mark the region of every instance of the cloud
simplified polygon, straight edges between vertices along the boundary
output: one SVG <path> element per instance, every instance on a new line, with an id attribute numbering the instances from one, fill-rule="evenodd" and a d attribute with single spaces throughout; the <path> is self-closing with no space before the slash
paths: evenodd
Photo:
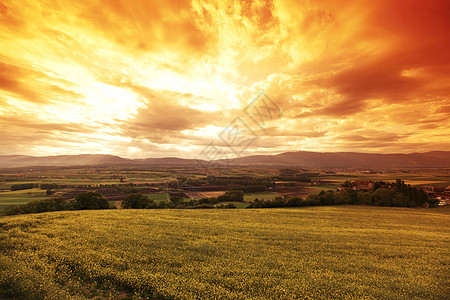
<path id="1" fill-rule="evenodd" d="M 54 101 L 64 101 L 71 100 L 73 101 L 78 99 L 82 96 L 73 91 L 60 86 L 61 81 L 48 76 L 45 73 L 17 66 L 0 61 L 0 89 L 8 92 L 12 94 L 12 96 L 27 101 L 37 103 L 46 103 Z"/>
<path id="2" fill-rule="evenodd" d="M 0 116 L 0 121 L 5 127 L 8 126 L 22 128 L 18 131 L 26 130 L 32 133 L 39 132 L 47 132 L 48 134 L 52 134 L 52 132 L 65 132 L 69 133 L 74 132 L 83 132 L 87 133 L 99 128 L 101 126 L 89 126 L 84 124 L 74 123 L 65 123 L 51 122 L 48 120 L 37 120 L 30 115 L 26 116 L 16 116 Z"/>
<path id="3" fill-rule="evenodd" d="M 369 3 L 357 0 L 344 2 L 283 0 L 229 1 L 133 1 L 33 1 L 0 1 L 0 114 L 0 137 L 6 141 L 4 153 L 34 154 L 37 150 L 43 153 L 109 153 L 143 157 L 155 155 L 194 156 L 236 117 L 245 117 L 243 110 L 262 90 L 284 111 L 260 129 L 258 142 L 250 147 L 252 153 L 275 153 L 299 150 L 334 151 L 342 150 L 412 152 L 419 150 L 443 150 L 449 147 L 450 61 L 448 32 L 450 3 L 444 0 L 418 1 L 382 0 Z"/>
<path id="4" fill-rule="evenodd" d="M 448 41 L 446 29 L 449 25 L 448 16 L 439 12 L 448 10 L 448 1 L 409 1 L 407 5 L 402 1 L 380 1 L 363 8 L 356 0 L 340 8 L 318 2 L 304 14 L 300 8 L 302 4 L 290 3 L 284 1 L 279 3 L 277 11 L 281 24 L 300 36 L 299 41 L 294 40 L 286 43 L 288 47 L 298 46 L 302 38 L 307 40 L 306 46 L 303 50 L 309 53 L 311 45 L 316 44 L 312 49 L 316 56 L 310 55 L 294 67 L 296 70 L 287 83 L 277 89 L 290 96 L 297 93 L 310 101 L 315 101 L 308 96 L 311 91 L 318 90 L 325 91 L 329 94 L 334 94 L 333 99 L 322 99 L 322 103 L 316 103 L 309 112 L 300 113 L 299 116 L 316 115 L 328 115 L 334 117 L 345 117 L 372 108 L 374 104 L 383 105 L 387 103 L 401 103 L 424 97 L 429 98 L 449 94 L 448 86 L 442 78 L 450 77 L 442 71 L 449 68 L 450 56 L 448 52 Z M 359 15 L 350 18 L 349 14 L 357 10 L 361 11 Z M 310 77 L 309 86 L 305 85 L 304 77 Z M 309 36 L 314 37 L 315 41 L 308 41 Z M 292 53 L 292 48 L 287 54 Z M 293 17 L 298 14 L 298 18 Z"/>
<path id="5" fill-rule="evenodd" d="M 138 109 L 136 117 L 128 122 L 130 126 L 144 130 L 155 130 L 178 131 L 200 127 L 214 123 L 213 114 L 204 112 L 180 105 L 174 102 L 168 101 L 166 97 L 160 97 L 154 98 L 147 106 Z"/>
<path id="6" fill-rule="evenodd" d="M 210 135 L 203 136 L 187 135 L 185 131 L 196 131 L 206 126 L 210 126 L 215 124 L 218 126 L 225 126 L 220 116 L 220 112 L 203 111 L 199 109 L 194 109 L 183 103 L 183 102 L 195 100 L 196 96 L 189 93 L 185 94 L 163 90 L 154 90 L 141 86 L 129 83 L 122 83 L 122 86 L 130 89 L 137 93 L 143 100 L 146 104 L 137 110 L 133 117 L 120 123 L 120 129 L 121 135 L 162 145 L 178 145 L 181 147 L 193 146 L 203 147 L 211 141 Z M 202 98 L 199 100 L 206 100 Z"/>
<path id="7" fill-rule="evenodd" d="M 363 142 L 367 141 L 378 142 L 389 142 L 396 141 L 402 138 L 402 135 L 401 135 L 394 133 L 378 132 L 373 130 L 369 131 L 361 130 L 357 132 L 359 133 L 345 134 L 339 136 L 339 140 L 357 142 Z"/>
<path id="8" fill-rule="evenodd" d="M 172 50 L 181 48 L 185 52 L 195 56 L 200 55 L 207 51 L 211 41 L 214 37 L 199 28 L 191 13 L 189 1 L 166 0 L 162 5 L 160 1 L 131 1 L 120 0 L 116 1 L 105 1 L 87 2 L 76 5 L 80 18 L 77 22 L 82 22 L 102 33 L 123 47 L 130 48 L 140 53 Z M 185 59 L 186 55 L 178 58 Z"/>

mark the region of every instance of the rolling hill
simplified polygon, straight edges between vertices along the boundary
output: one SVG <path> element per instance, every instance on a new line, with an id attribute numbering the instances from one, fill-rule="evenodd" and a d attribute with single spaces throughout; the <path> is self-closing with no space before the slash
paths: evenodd
<path id="1" fill-rule="evenodd" d="M 20 155 L 12 155 L 0 156 L 0 167 L 4 168 L 21 167 L 50 166 L 68 166 L 99 165 L 122 164 L 130 162 L 131 160 L 111 155 L 89 154 L 85 154 L 81 155 L 67 155 L 51 156 L 39 157 Z"/>
<path id="2" fill-rule="evenodd" d="M 449 215 L 439 209 L 420 210 L 405 208 L 355 206 L 326 206 L 285 209 L 178 209 L 142 209 L 69 211 L 13 216 L 0 219 L 0 299 L 326 299 L 448 299 L 449 287 L 445 283 L 448 276 L 449 246 Z"/>
<path id="3" fill-rule="evenodd" d="M 398 154 L 379 154 L 348 152 L 316 152 L 301 151 L 297 152 L 288 152 L 275 155 L 257 155 L 241 157 L 228 160 L 229 166 L 293 166 L 313 168 L 428 168 L 450 167 L 450 151 L 437 151 L 422 153 Z M 190 166 L 194 167 L 198 165 L 198 161 L 194 159 L 185 159 L 173 157 L 159 158 L 135 159 L 129 159 L 111 155 L 91 154 L 85 154 L 81 155 L 68 155 L 37 157 L 22 155 L 6 155 L 0 156 L 0 168 L 29 167 L 54 166 L 56 167 L 67 166 L 135 166 L 139 165 L 150 166 Z"/>
<path id="4" fill-rule="evenodd" d="M 276 155 L 269 155 L 265 156 L 257 155 L 233 159 L 230 164 L 241 165 L 284 165 L 288 166 L 291 165 L 315 168 L 344 168 L 348 167 L 361 168 L 400 168 L 423 167 L 450 167 L 450 151 L 441 151 L 422 153 L 400 154 L 378 154 L 347 152 L 340 152 L 330 153 L 301 151 L 299 152 L 288 152 Z"/>

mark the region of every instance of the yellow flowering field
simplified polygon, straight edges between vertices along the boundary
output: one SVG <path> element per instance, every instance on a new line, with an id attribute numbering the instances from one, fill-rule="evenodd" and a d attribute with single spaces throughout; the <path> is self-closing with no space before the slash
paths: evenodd
<path id="1" fill-rule="evenodd" d="M 189 210 L 113 210 L 56 212 L 0 218 L 0 298 L 33 299 L 284 299 L 449 299 L 450 231 L 450 214 L 434 209 L 417 209 L 350 206 L 287 209 Z"/>

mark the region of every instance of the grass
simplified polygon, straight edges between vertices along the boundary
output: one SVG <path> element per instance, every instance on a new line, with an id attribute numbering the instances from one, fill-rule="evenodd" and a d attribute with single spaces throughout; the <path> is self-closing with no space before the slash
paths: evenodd
<path id="1" fill-rule="evenodd" d="M 319 191 L 323 190 L 327 191 L 325 190 L 333 190 L 333 191 L 338 189 L 339 187 L 339 185 L 320 185 L 318 186 L 308 186 L 308 189 L 311 189 Z"/>
<path id="2" fill-rule="evenodd" d="M 407 183 L 415 186 L 420 185 L 428 185 L 428 184 L 440 186 L 446 186 L 450 185 L 450 178 L 447 174 L 443 173 L 435 172 L 421 172 L 408 173 L 394 172 L 379 174 L 350 173 L 346 173 L 338 175 L 322 175 L 316 179 L 327 180 L 335 180 L 341 183 L 347 180 L 354 181 L 354 180 L 363 179 L 377 181 L 395 182 L 396 179 L 399 178 L 403 180 Z"/>
<path id="3" fill-rule="evenodd" d="M 216 206 L 232 204 L 235 206 L 237 207 L 235 208 L 242 209 L 247 208 L 250 204 L 251 203 L 240 202 L 236 202 L 230 201 L 232 202 L 220 202 L 215 205 Z"/>
<path id="4" fill-rule="evenodd" d="M 102 298 L 117 299 L 120 295 L 138 298 L 161 299 L 333 299 L 388 299 L 447 299 L 450 292 L 448 282 L 450 254 L 449 227 L 450 211 L 439 209 L 415 209 L 354 206 L 292 209 L 192 210 L 119 210 L 60 212 L 0 218 L 0 298 L 26 297 L 59 299 L 73 297 L 82 299 L 96 295 Z"/>
<path id="5" fill-rule="evenodd" d="M 151 194 L 144 194 L 150 199 L 156 201 L 169 201 L 170 199 L 170 195 L 167 193 L 155 193 Z"/>
<path id="6" fill-rule="evenodd" d="M 6 207 L 11 205 L 15 205 L 24 204 L 34 200 L 40 200 L 47 199 L 52 196 L 47 196 L 44 190 L 38 188 L 23 190 L 13 191 L 6 191 L 0 192 L 0 211 Z"/>
<path id="7" fill-rule="evenodd" d="M 265 200 L 271 200 L 275 198 L 276 197 L 280 197 L 280 195 L 270 192 L 255 192 L 253 193 L 246 193 L 244 197 L 244 201 L 247 202 L 255 200 L 255 198 L 258 198 L 260 200 L 264 199 Z"/>
<path id="8" fill-rule="evenodd" d="M 234 202 L 233 204 L 237 207 L 235 208 L 242 209 L 247 207 L 251 204 L 248 203 Z"/>
<path id="9" fill-rule="evenodd" d="M 45 190 L 43 190 L 39 188 L 32 188 L 34 189 L 30 189 L 11 191 L 5 191 L 0 193 L 0 196 L 9 196 L 34 194 L 40 194 L 45 195 Z"/>

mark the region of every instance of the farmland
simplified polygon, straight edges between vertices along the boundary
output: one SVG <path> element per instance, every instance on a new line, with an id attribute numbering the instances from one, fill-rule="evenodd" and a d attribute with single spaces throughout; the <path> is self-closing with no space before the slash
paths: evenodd
<path id="1" fill-rule="evenodd" d="M 446 299 L 450 292 L 448 283 L 450 234 L 449 226 L 450 212 L 445 208 L 431 209 L 386 208 L 358 206 L 337 206 L 295 209 L 197 210 L 119 210 L 59 212 L 0 218 L 0 298 L 15 295 L 40 298 L 94 297 L 114 299 L 124 297 L 172 299 L 280 299 L 303 298 L 325 299 L 336 298 L 391 298 Z"/>
<path id="2" fill-rule="evenodd" d="M 0 193 L 0 210 L 5 207 L 10 205 L 14 205 L 27 203 L 33 200 L 38 200 L 47 199 L 48 197 L 43 190 L 36 188 L 32 189 L 15 191 L 5 191 Z"/>
<path id="3" fill-rule="evenodd" d="M 201 169 L 182 167 L 164 167 L 129 168 L 111 167 L 97 168 L 85 166 L 77 168 L 53 167 L 6 169 L 0 171 L 0 211 L 10 205 L 23 204 L 35 200 L 40 200 L 60 196 L 66 200 L 74 199 L 78 194 L 88 191 L 97 191 L 111 203 L 122 201 L 127 195 L 116 188 L 120 186 L 133 186 L 140 192 L 156 202 L 169 201 L 170 197 L 169 192 L 176 193 L 187 201 L 207 197 L 217 197 L 232 189 L 243 189 L 247 185 L 251 187 L 257 185 L 261 186 L 273 180 L 274 185 L 263 190 L 250 190 L 245 192 L 244 202 L 250 202 L 256 199 L 272 200 L 276 197 L 306 197 L 312 193 L 317 193 L 323 190 L 336 190 L 344 181 L 362 179 L 377 181 L 394 181 L 398 178 L 402 178 L 405 182 L 414 186 L 434 185 L 439 186 L 450 186 L 450 180 L 449 171 L 445 169 L 425 170 L 398 170 L 366 173 L 355 170 L 340 170 L 334 171 L 318 170 L 286 169 L 302 176 L 300 181 L 293 177 L 281 180 L 277 178 L 282 173 L 283 169 L 263 167 L 231 167 L 223 170 L 218 182 L 208 181 L 208 173 Z M 11 186 L 19 184 L 33 184 L 36 188 L 17 191 L 11 191 Z M 53 189 L 52 195 L 46 195 L 46 190 L 38 187 L 46 184 L 58 185 L 57 189 Z M 243 208 L 247 205 L 237 205 L 238 208 Z M 227 177 L 231 180 L 227 184 Z"/>
<path id="4" fill-rule="evenodd" d="M 244 198 L 244 201 L 247 202 L 252 201 L 256 198 L 260 199 L 271 200 L 278 196 L 277 194 L 269 192 L 255 192 L 251 193 L 247 193 Z"/>

